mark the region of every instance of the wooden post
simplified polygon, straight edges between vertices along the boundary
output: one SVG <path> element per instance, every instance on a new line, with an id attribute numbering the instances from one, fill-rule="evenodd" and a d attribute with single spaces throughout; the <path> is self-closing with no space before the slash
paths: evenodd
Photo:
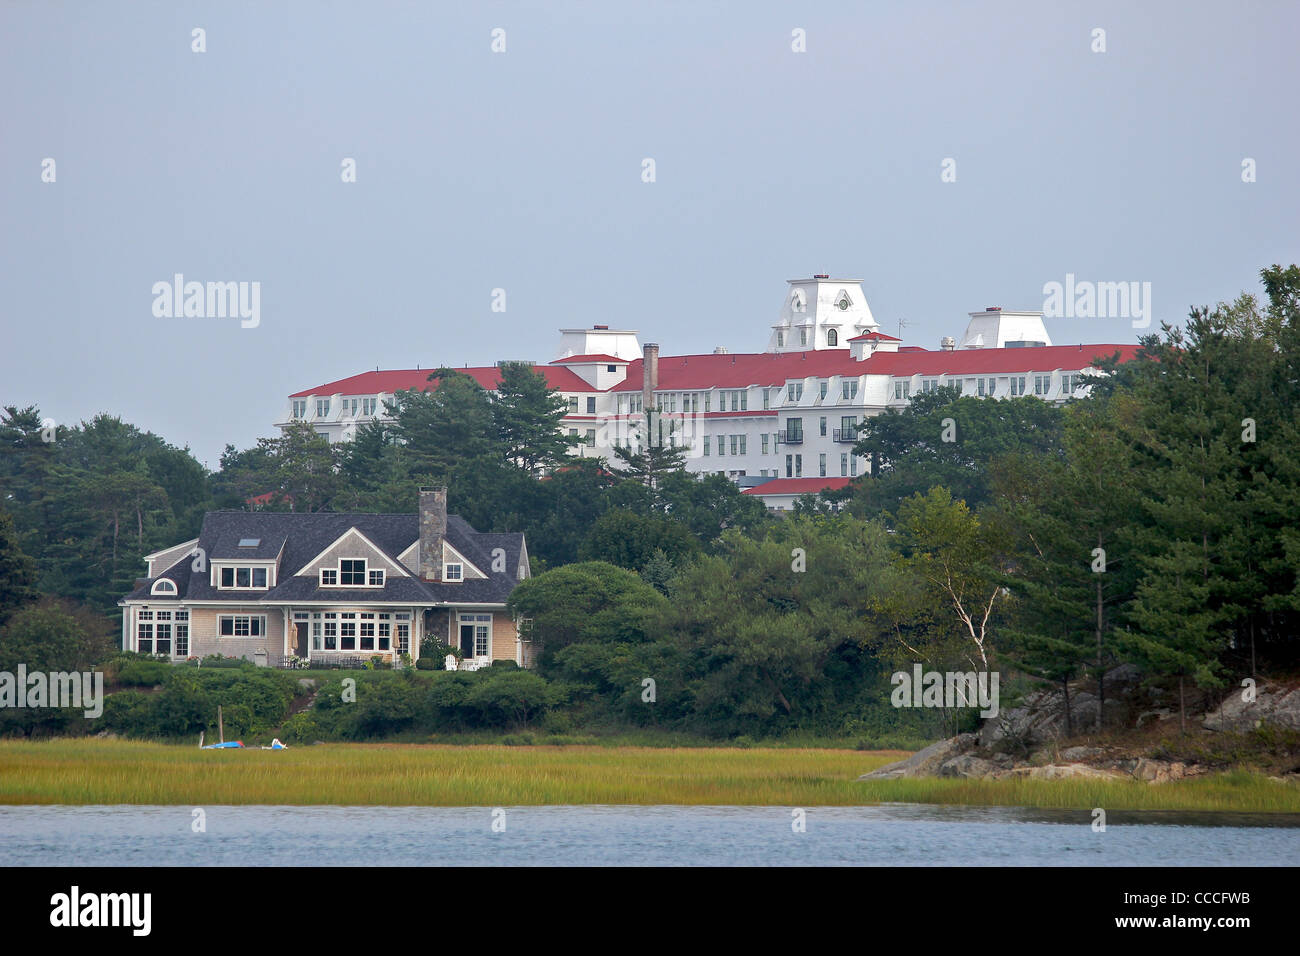
<path id="1" fill-rule="evenodd" d="M 224 743 L 224 735 L 222 711 L 221 704 L 218 707 L 219 743 Z"/>

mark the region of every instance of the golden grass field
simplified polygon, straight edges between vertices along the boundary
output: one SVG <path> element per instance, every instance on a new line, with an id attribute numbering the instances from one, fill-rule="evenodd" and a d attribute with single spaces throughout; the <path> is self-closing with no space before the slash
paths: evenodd
<path id="1" fill-rule="evenodd" d="M 521 805 L 726 805 L 843 806 L 890 802 L 1041 807 L 1260 812 L 1300 812 L 1300 787 L 1241 772 L 1159 785 L 1136 782 L 1052 781 L 909 780 L 858 782 L 858 775 L 907 755 L 899 751 L 865 752 L 835 749 L 457 746 L 406 744 L 324 744 L 273 752 L 253 750 L 202 751 L 194 747 L 127 740 L 0 741 L 0 804 L 138 805 L 196 805 L 201 804 L 450 806 Z"/>

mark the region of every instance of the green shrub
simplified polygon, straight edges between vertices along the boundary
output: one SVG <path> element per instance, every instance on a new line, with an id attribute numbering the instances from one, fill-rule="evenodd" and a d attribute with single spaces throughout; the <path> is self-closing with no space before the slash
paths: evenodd
<path id="1" fill-rule="evenodd" d="M 437 670 L 442 669 L 440 664 L 429 658 L 421 657 L 415 663 L 416 669 L 423 670 Z"/>
<path id="2" fill-rule="evenodd" d="M 516 734 L 507 734 L 501 737 L 499 742 L 506 746 L 531 746 L 535 745 L 537 741 L 535 735 L 531 733 L 520 733 Z"/>
<path id="3" fill-rule="evenodd" d="M 161 685 L 165 681 L 172 671 L 171 665 L 163 661 L 140 659 L 124 661 L 117 672 L 117 680 L 120 685 L 137 687 Z"/>

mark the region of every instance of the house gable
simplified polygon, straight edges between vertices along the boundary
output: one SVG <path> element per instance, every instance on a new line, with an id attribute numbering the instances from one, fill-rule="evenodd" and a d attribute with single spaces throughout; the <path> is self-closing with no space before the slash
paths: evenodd
<path id="1" fill-rule="evenodd" d="M 337 568 L 341 559 L 366 559 L 368 569 L 384 570 L 386 575 L 409 577 L 410 573 L 406 567 L 391 558 L 355 527 L 350 528 L 296 572 L 295 576 L 319 577 L 321 568 L 332 569 Z"/>

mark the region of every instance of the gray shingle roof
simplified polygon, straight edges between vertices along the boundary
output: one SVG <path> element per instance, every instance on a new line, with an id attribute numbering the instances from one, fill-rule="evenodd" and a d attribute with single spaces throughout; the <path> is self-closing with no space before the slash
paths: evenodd
<path id="1" fill-rule="evenodd" d="M 239 603 L 269 603 L 304 602 L 436 604 L 504 604 L 517 583 L 516 572 L 524 537 L 521 533 L 478 533 L 458 515 L 448 515 L 446 541 L 489 576 L 453 584 L 424 582 L 413 576 L 385 575 L 385 587 L 356 589 L 320 588 L 317 577 L 294 574 L 353 527 L 397 565 L 399 556 L 419 538 L 417 514 L 398 515 L 222 511 L 206 513 L 198 543 L 209 562 L 240 559 L 267 560 L 281 555 L 276 587 L 267 592 L 221 591 L 210 585 L 208 572 L 196 573 L 191 569 L 196 557 L 190 553 L 156 577 L 145 581 L 126 595 L 125 600 L 229 601 Z M 150 595 L 153 583 L 162 576 L 177 584 L 177 596 Z M 505 570 L 492 572 L 492 551 L 498 547 L 506 552 Z M 256 548 L 238 548 L 240 538 L 261 538 Z"/>

